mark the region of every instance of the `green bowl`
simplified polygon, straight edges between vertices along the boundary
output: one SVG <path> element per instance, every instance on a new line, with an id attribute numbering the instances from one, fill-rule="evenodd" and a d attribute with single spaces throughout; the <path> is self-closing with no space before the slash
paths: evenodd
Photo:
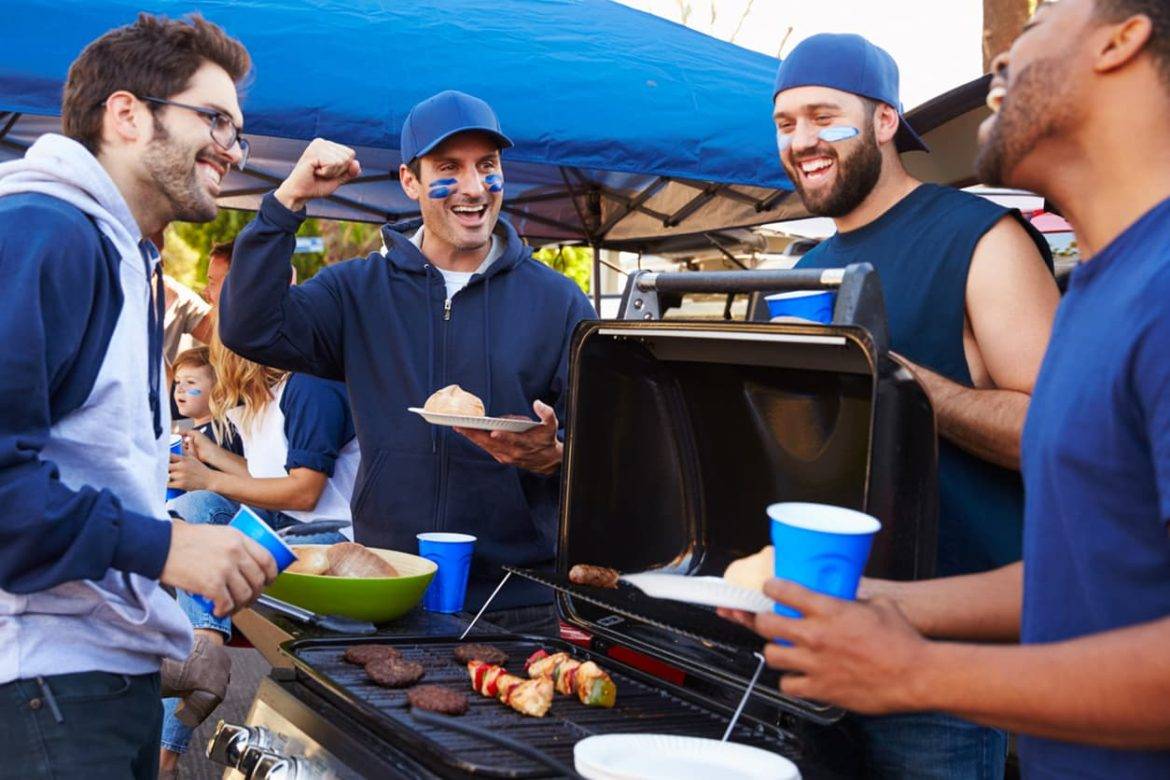
<path id="1" fill-rule="evenodd" d="M 400 617 L 418 604 L 437 570 L 437 563 L 412 554 L 370 547 L 366 548 L 388 561 L 401 575 L 396 577 L 372 578 L 338 577 L 283 571 L 265 591 L 268 595 L 320 614 L 340 615 L 358 620 L 381 623 Z M 292 550 L 306 549 L 328 545 L 294 545 Z"/>

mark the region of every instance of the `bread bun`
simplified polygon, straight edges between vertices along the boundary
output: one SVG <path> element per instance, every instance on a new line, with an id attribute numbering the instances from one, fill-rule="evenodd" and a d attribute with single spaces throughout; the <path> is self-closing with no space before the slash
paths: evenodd
<path id="1" fill-rule="evenodd" d="M 450 385 L 437 391 L 428 398 L 424 406 L 425 411 L 440 414 L 474 417 L 483 417 L 485 413 L 484 405 L 478 397 L 464 390 L 457 385 Z"/>
<path id="2" fill-rule="evenodd" d="M 395 568 L 388 562 L 360 544 L 349 542 L 344 542 L 329 546 L 327 553 L 329 564 L 328 575 L 355 578 L 379 578 L 399 576 Z"/>
<path id="3" fill-rule="evenodd" d="M 724 574 L 724 579 L 735 585 L 755 591 L 762 591 L 765 581 L 774 577 L 774 550 L 773 546 L 767 546 L 755 554 L 736 560 L 729 565 Z"/>
<path id="4" fill-rule="evenodd" d="M 292 549 L 298 558 L 287 567 L 286 571 L 295 573 L 321 575 L 326 574 L 330 566 L 328 558 L 328 548 L 321 546 L 293 546 Z"/>

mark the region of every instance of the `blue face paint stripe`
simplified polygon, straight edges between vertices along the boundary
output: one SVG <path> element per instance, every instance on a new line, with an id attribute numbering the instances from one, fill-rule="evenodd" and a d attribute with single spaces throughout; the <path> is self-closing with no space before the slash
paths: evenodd
<path id="1" fill-rule="evenodd" d="M 445 178 L 432 181 L 429 186 L 428 194 L 431 199 L 444 199 L 450 196 L 455 190 L 458 180 L 454 178 Z"/>
<path id="2" fill-rule="evenodd" d="M 489 192 L 501 192 L 503 189 L 503 176 L 500 174 L 490 174 L 482 178 L 482 180 Z"/>
<path id="3" fill-rule="evenodd" d="M 834 143 L 858 137 L 861 131 L 857 128 L 850 126 L 832 126 L 822 130 L 817 134 L 818 138 L 830 143 Z M 792 136 L 777 129 L 777 146 L 781 153 L 790 147 L 792 142 Z"/>
<path id="4" fill-rule="evenodd" d="M 185 394 L 190 397 L 197 397 L 202 395 L 202 391 L 197 388 L 190 388 L 185 390 Z"/>

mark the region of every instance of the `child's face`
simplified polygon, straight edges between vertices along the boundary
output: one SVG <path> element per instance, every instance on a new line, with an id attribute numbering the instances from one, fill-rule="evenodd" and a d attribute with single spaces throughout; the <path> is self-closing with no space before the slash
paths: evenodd
<path id="1" fill-rule="evenodd" d="M 182 366 L 175 373 L 174 399 L 179 412 L 186 417 L 197 421 L 210 416 L 210 394 L 213 383 L 213 373 L 209 366 L 198 367 Z"/>

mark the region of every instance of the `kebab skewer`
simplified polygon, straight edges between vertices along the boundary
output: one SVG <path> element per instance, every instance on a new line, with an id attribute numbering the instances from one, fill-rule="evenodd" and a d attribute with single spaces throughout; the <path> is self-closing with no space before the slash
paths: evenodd
<path id="1" fill-rule="evenodd" d="M 520 713 L 534 717 L 543 717 L 551 705 L 554 689 L 551 678 L 526 679 L 508 673 L 503 667 L 472 659 L 467 665 L 472 688 L 484 696 L 498 699 L 504 704 Z"/>
<path id="2" fill-rule="evenodd" d="M 610 675 L 592 661 L 580 662 L 565 652 L 550 654 L 543 650 L 539 650 L 526 661 L 526 669 L 531 679 L 543 678 L 552 680 L 555 690 L 563 695 L 576 695 L 581 702 L 587 706 L 592 706 L 609 708 L 614 706 L 616 699 L 616 686 Z"/>

